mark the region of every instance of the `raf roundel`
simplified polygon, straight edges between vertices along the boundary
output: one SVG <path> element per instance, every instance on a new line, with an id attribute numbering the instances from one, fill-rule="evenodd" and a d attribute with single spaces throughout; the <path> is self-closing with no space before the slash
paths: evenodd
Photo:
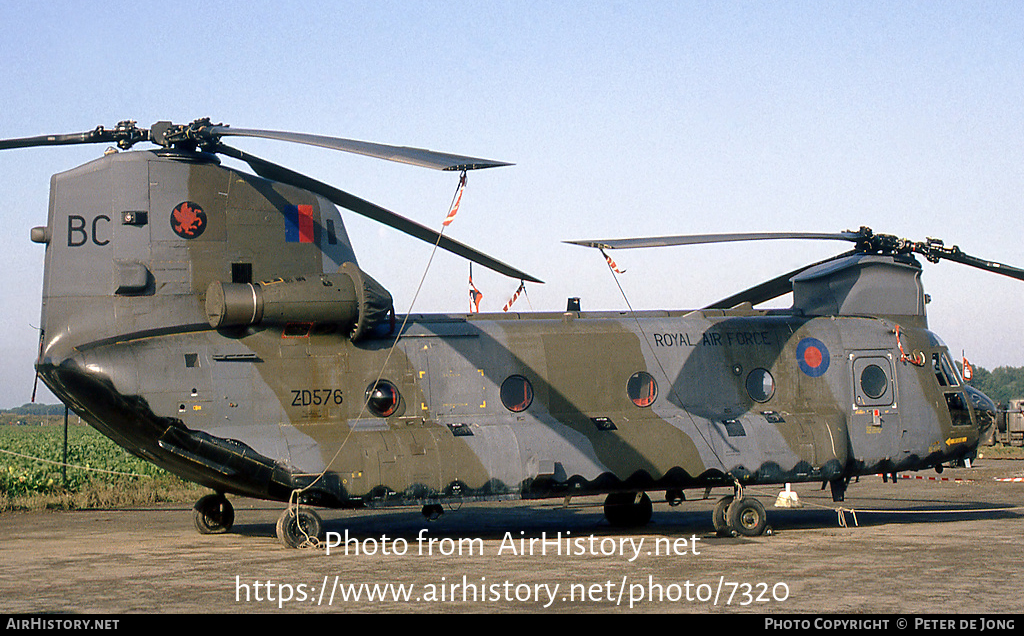
<path id="1" fill-rule="evenodd" d="M 197 238 L 205 231 L 207 223 L 207 218 L 205 213 L 199 205 L 190 201 L 186 201 L 179 204 L 173 209 L 170 220 L 171 227 L 178 236 L 185 239 L 192 239 Z"/>
<path id="2" fill-rule="evenodd" d="M 804 338 L 797 344 L 796 355 L 800 369 L 807 375 L 811 377 L 821 377 L 828 369 L 830 360 L 828 349 L 820 340 L 813 338 Z"/>

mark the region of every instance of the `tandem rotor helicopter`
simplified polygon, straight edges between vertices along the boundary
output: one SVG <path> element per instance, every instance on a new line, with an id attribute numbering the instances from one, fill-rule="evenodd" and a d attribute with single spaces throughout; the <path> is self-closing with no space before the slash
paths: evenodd
<path id="1" fill-rule="evenodd" d="M 853 242 L 853 248 L 694 311 L 584 312 L 571 305 L 565 312 L 395 316 L 391 294 L 359 267 L 337 206 L 365 216 L 523 282 L 541 281 L 439 233 L 351 194 L 224 144 L 225 136 L 256 137 L 319 146 L 459 173 L 508 163 L 313 135 L 233 128 L 203 119 L 184 126 L 161 121 L 144 130 L 130 121 L 81 133 L 0 140 L 0 149 L 91 143 L 115 144 L 123 151 L 150 141 L 154 150 L 114 152 L 51 178 L 48 221 L 30 233 L 46 249 L 37 375 L 57 397 L 97 429 L 137 456 L 215 491 L 195 503 L 195 524 L 201 533 L 228 532 L 235 516 L 226 494 L 289 502 L 276 527 L 281 542 L 294 547 L 322 533 L 321 519 L 310 507 L 421 505 L 426 515 L 445 502 L 605 495 L 604 514 L 612 526 L 641 526 L 650 520 L 654 492 L 676 505 L 689 489 L 733 488 L 712 510 L 715 530 L 756 537 L 766 529 L 766 511 L 746 486 L 821 481 L 840 502 L 852 477 L 920 469 L 972 457 L 996 407 L 989 399 L 964 383 L 943 341 L 928 329 L 918 254 L 929 261 L 950 260 L 1024 280 L 1024 270 L 972 257 L 935 239 L 915 242 L 872 232 L 735 234 L 573 242 L 600 250 L 764 239 L 817 239 Z M 791 309 L 759 309 L 755 306 L 790 292 Z M 254 174 L 222 166 L 219 155 L 245 162 Z"/>

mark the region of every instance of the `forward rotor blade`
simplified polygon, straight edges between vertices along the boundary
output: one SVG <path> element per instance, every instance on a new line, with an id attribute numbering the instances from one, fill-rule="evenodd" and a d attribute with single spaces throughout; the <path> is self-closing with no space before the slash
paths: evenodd
<path id="1" fill-rule="evenodd" d="M 990 272 L 1007 276 L 1024 282 L 1024 270 L 998 262 L 986 260 L 966 254 L 955 246 L 951 248 L 930 248 L 925 252 L 926 258 L 936 257 L 942 258 Z"/>
<path id="2" fill-rule="evenodd" d="M 432 151 L 424 149 L 394 146 L 326 136 L 288 132 L 233 128 L 225 126 L 210 126 L 203 129 L 203 134 L 215 139 L 224 136 L 239 136 L 263 138 L 311 145 L 439 170 L 456 171 L 479 169 L 513 165 L 509 163 Z"/>
<path id="3" fill-rule="evenodd" d="M 627 249 L 716 243 L 742 241 L 797 239 L 830 240 L 841 240 L 857 242 L 863 236 L 859 233 L 854 232 L 832 233 L 800 233 L 792 232 L 786 233 L 771 232 L 765 233 L 704 234 L 700 235 L 685 235 L 623 239 L 565 241 L 565 243 L 574 244 L 588 247 L 608 249 Z"/>
<path id="4" fill-rule="evenodd" d="M 260 176 L 270 180 L 282 182 L 320 195 L 344 208 L 393 228 L 431 244 L 436 243 L 439 247 L 511 278 L 538 283 L 542 281 L 459 242 L 444 236 L 435 231 L 377 205 L 307 176 L 233 148 L 219 143 L 213 148 L 216 152 L 230 156 L 245 162 Z"/>
<path id="5" fill-rule="evenodd" d="M 857 250 L 853 250 L 807 265 L 786 273 L 708 305 L 703 309 L 728 309 L 745 302 L 750 302 L 753 307 L 782 296 L 793 291 L 791 279 L 806 270 L 826 263 L 857 254 Z"/>

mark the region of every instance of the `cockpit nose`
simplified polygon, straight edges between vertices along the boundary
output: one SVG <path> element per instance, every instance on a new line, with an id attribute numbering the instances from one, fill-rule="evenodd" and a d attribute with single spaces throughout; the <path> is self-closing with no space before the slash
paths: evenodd
<path id="1" fill-rule="evenodd" d="M 978 426 L 979 432 L 979 445 L 990 445 L 995 431 L 997 408 L 993 400 L 981 391 L 965 383 L 964 390 Z"/>

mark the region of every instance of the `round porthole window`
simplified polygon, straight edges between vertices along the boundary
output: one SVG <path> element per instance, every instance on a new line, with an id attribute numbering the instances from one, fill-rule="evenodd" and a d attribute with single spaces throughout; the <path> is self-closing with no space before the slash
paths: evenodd
<path id="1" fill-rule="evenodd" d="M 751 371 L 748 375 L 746 381 L 746 389 L 751 399 L 757 402 L 767 402 L 773 397 L 775 389 L 775 384 L 774 379 L 770 372 L 762 368 L 758 368 Z"/>
<path id="2" fill-rule="evenodd" d="M 876 364 L 870 364 L 864 368 L 861 374 L 860 379 L 861 388 L 866 395 L 874 400 L 880 398 L 885 394 L 888 389 L 888 378 L 884 370 Z"/>
<path id="3" fill-rule="evenodd" d="M 641 371 L 634 374 L 630 377 L 627 383 L 627 393 L 632 402 L 639 407 L 647 407 L 654 403 L 657 397 L 658 389 L 655 379 L 650 374 Z"/>
<path id="4" fill-rule="evenodd" d="M 367 408 L 370 412 L 379 417 L 388 417 L 394 414 L 398 408 L 400 401 L 400 395 L 398 389 L 390 382 L 386 380 L 381 380 L 367 388 L 366 395 L 366 402 Z"/>
<path id="5" fill-rule="evenodd" d="M 521 412 L 526 410 L 532 402 L 533 396 L 533 391 L 532 386 L 526 378 L 518 375 L 514 375 L 507 378 L 502 384 L 500 388 L 500 398 L 504 407 L 513 412 Z"/>

